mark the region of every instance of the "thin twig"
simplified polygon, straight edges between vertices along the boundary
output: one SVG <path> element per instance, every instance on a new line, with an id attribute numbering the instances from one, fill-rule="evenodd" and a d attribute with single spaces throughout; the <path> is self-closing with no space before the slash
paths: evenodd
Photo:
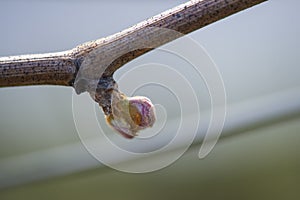
<path id="1" fill-rule="evenodd" d="M 72 59 L 72 51 L 68 51 L 64 52 L 57 53 L 37 54 L 27 55 L 4 57 L 0 58 L 0 87 L 14 86 L 35 85 L 47 84 L 54 85 L 63 85 L 68 86 L 72 85 L 72 81 L 77 70 L 74 64 L 74 59 Z"/>
<path id="2" fill-rule="evenodd" d="M 90 82 L 94 81 L 98 82 L 101 77 L 103 80 L 99 96 L 94 98 L 103 106 L 99 101 L 104 98 L 105 102 L 110 102 L 109 95 L 102 95 L 112 89 L 102 87 L 116 85 L 112 78 L 114 72 L 128 62 L 139 56 L 144 54 L 152 49 L 174 40 L 183 35 L 173 34 L 170 35 L 167 31 L 156 34 L 148 28 L 161 28 L 168 29 L 185 34 L 189 33 L 238 12 L 268 0 L 193 0 L 162 13 L 121 32 L 111 36 L 82 44 L 68 51 L 57 53 L 27 55 L 6 57 L 0 58 L 0 87 L 49 84 L 58 85 L 71 86 L 75 88 L 77 93 L 88 91 L 91 86 Z M 84 80 L 75 82 L 75 79 L 82 67 L 82 63 L 88 60 L 89 57 L 89 63 L 92 63 L 95 69 L 105 66 L 104 70 L 98 80 L 93 80 L 94 71 L 88 72 L 85 76 L 91 76 Z M 151 48 L 137 48 L 132 51 L 124 51 L 124 48 L 137 43 L 136 41 L 154 44 Z M 114 60 L 107 63 L 114 55 L 119 55 Z M 110 81 L 113 84 L 107 84 L 106 80 Z M 97 50 L 96 54 L 90 55 Z"/>

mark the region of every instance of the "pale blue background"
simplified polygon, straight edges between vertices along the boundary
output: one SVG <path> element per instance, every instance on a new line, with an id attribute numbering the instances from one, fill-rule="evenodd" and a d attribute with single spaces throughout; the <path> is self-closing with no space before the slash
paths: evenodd
<path id="1" fill-rule="evenodd" d="M 145 175 L 122 174 L 106 168 L 99 167 L 89 154 L 80 146 L 82 154 L 65 158 L 65 169 L 56 167 L 57 158 L 45 157 L 54 164 L 45 166 L 37 160 L 33 167 L 28 160 L 23 161 L 23 155 L 30 155 L 33 163 L 35 157 L 33 153 L 63 147 L 67 145 L 80 144 L 73 120 L 71 103 L 73 89 L 64 87 L 39 87 L 0 88 L 0 166 L 7 171 L 0 171 L 0 186 L 5 187 L 38 179 L 45 181 L 0 191 L 0 199 L 31 198 L 39 198 L 41 194 L 47 198 L 71 197 L 77 199 L 80 195 L 101 198 L 117 197 L 128 198 L 147 198 L 152 199 L 157 195 L 176 199 L 188 196 L 195 198 L 236 198 L 251 199 L 255 198 L 292 199 L 299 199 L 299 141 L 299 106 L 294 109 L 295 113 L 285 115 L 271 123 L 241 129 L 244 134 L 224 141 L 218 145 L 211 156 L 199 162 L 196 155 L 198 148 L 194 148 L 183 158 L 170 167 L 158 172 Z M 231 115 L 230 107 L 245 102 L 241 108 L 257 107 L 256 100 L 266 97 L 270 105 L 275 102 L 273 107 L 265 109 L 284 109 L 299 101 L 300 83 L 300 60 L 299 55 L 300 49 L 299 0 L 270 0 L 269 2 L 227 18 L 190 34 L 207 52 L 218 67 L 224 80 L 229 105 L 229 117 L 239 125 L 239 119 Z M 33 1 L 7 1 L 0 1 L 0 56 L 61 51 L 69 49 L 81 43 L 113 34 L 156 14 L 184 2 L 180 0 L 154 1 L 135 1 L 131 0 L 117 1 Z M 203 84 L 191 79 L 193 85 L 199 84 L 199 95 L 203 97 L 203 103 L 199 106 L 204 109 L 209 103 Z M 141 59 L 151 62 L 164 62 L 165 57 L 154 53 Z M 277 95 L 288 94 L 284 101 L 277 101 Z M 82 172 L 66 178 L 62 175 L 78 171 Z M 9 163 L 10 159 L 23 164 L 19 167 Z M 68 159 L 73 161 L 81 167 L 69 166 Z M 58 175 L 62 178 L 44 179 L 49 176 Z M 26 165 L 32 171 L 37 173 L 28 174 Z M 172 67 L 180 67 L 174 63 Z"/>

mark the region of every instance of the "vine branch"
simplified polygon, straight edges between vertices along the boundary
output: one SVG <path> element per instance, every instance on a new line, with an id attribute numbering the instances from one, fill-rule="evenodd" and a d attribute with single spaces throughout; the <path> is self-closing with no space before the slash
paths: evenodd
<path id="1" fill-rule="evenodd" d="M 140 56 L 153 49 L 176 39 L 184 34 L 187 34 L 228 16 L 268 0 L 192 0 L 162 13 L 135 25 L 130 28 L 111 36 L 82 44 L 70 50 L 62 52 L 4 57 L 0 58 L 0 87 L 34 85 L 41 85 L 45 84 L 69 86 L 73 86 L 78 94 L 87 91 L 91 93 L 91 91 L 97 89 L 94 99 L 104 108 L 107 108 L 105 112 L 109 114 L 110 98 L 109 92 L 118 89 L 112 77 L 115 71 L 131 60 Z M 76 82 L 75 79 L 81 69 L 83 64 L 87 62 L 89 57 L 89 63 L 97 68 L 106 67 L 96 81 L 94 75 L 94 71 L 87 70 L 86 79 L 81 79 Z M 108 64 L 105 62 L 115 55 L 117 55 L 129 46 L 137 41 L 151 43 L 153 48 L 139 48 L 121 54 Z M 153 27 L 172 30 L 182 34 L 170 34 L 167 32 L 161 32 L 157 35 L 155 31 L 151 31 Z M 97 54 L 91 54 L 96 51 Z"/>

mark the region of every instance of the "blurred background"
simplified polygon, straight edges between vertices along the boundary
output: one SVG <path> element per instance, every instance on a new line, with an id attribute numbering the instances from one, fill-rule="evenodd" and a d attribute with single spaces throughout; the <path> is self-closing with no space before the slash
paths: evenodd
<path id="1" fill-rule="evenodd" d="M 45 86 L 0 88 L 0 199 L 61 199 L 104 198 L 141 199 L 166 198 L 171 199 L 194 198 L 225 199 L 300 199 L 300 146 L 300 84 L 299 73 L 300 27 L 297 21 L 300 17 L 298 10 L 300 3 L 296 0 L 269 0 L 268 2 L 231 16 L 188 35 L 199 44 L 218 68 L 223 79 L 227 97 L 227 114 L 221 138 L 211 153 L 201 161 L 197 156 L 210 116 L 210 98 L 204 82 L 200 77 L 194 77 L 192 67 L 176 56 L 157 50 L 143 56 L 125 66 L 115 74 L 115 78 L 120 81 L 120 88 L 126 92 L 127 85 L 121 81 L 126 72 L 138 66 L 156 63 L 169 66 L 185 76 L 198 97 L 201 114 L 196 139 L 186 153 L 170 166 L 154 172 L 138 174 L 120 172 L 105 166 L 91 155 L 80 140 L 80 134 L 76 128 L 73 114 L 75 98 L 84 98 L 83 103 L 76 106 L 84 110 L 86 105 L 96 106 L 87 94 L 77 96 L 71 87 Z M 0 56 L 54 52 L 70 49 L 81 43 L 114 34 L 143 20 L 185 2 L 181 0 L 151 1 L 121 0 L 111 1 L 72 1 L 2 0 L 0 4 L 0 22 L 1 26 L 0 49 Z M 165 88 L 146 85 L 140 87 L 130 94 L 149 96 L 158 107 L 158 123 L 163 127 L 157 139 L 127 141 L 109 129 L 104 122 L 101 110 L 96 108 L 97 119 L 102 128 L 116 144 L 132 151 L 145 152 L 159 148 L 166 144 L 171 138 L 180 121 L 180 102 L 173 93 Z M 129 161 L 117 155 L 110 155 L 115 162 L 129 162 L 132 166 L 144 163 L 138 160 Z M 171 151 L 148 158 L 150 163 L 173 155 Z M 199 113 L 187 112 L 183 119 L 191 120 Z M 79 119 L 81 124 L 89 124 L 90 118 L 82 115 Z M 140 77 L 156 76 L 148 72 L 143 74 L 133 73 Z"/>

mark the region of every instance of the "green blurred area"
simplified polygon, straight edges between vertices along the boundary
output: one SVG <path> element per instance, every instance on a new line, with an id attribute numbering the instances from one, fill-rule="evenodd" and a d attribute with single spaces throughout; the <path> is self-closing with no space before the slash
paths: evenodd
<path id="1" fill-rule="evenodd" d="M 15 199 L 122 199 L 225 199 L 300 199 L 300 194 L 299 190 L 300 182 L 300 175 L 299 171 L 300 165 L 300 153 L 299 149 L 300 137 L 299 131 L 300 127 L 299 118 L 248 132 L 239 136 L 232 138 L 225 139 L 219 142 L 209 156 L 200 161 L 197 156 L 199 146 L 194 146 L 182 157 L 172 165 L 161 170 L 145 174 L 131 174 L 119 172 L 108 168 L 104 169 L 102 168 L 91 170 L 62 177 L 53 178 L 49 180 L 32 183 L 8 189 L 4 189 L 0 191 L 0 199 L 6 200 Z"/>
<path id="2" fill-rule="evenodd" d="M 238 131 L 243 130 L 243 134 L 231 133 L 234 135 L 219 141 L 211 153 L 204 160 L 199 160 L 197 156 L 201 144 L 195 144 L 175 163 L 161 170 L 145 174 L 132 174 L 124 173 L 105 167 L 101 167 L 57 176 L 0 189 L 0 200 L 22 199 L 150 199 L 290 199 L 300 200 L 300 117 L 294 116 L 284 116 L 265 124 L 255 124 L 249 128 L 239 127 Z M 300 86 L 299 71 L 300 27 L 298 22 L 299 16 L 298 8 L 300 4 L 297 0 L 271 0 L 266 4 L 243 12 L 209 26 L 189 35 L 203 46 L 218 66 L 225 84 L 229 105 L 255 99 L 270 94 L 283 92 Z M 65 50 L 84 42 L 112 34 L 140 21 L 183 2 L 182 0 L 146 2 L 128 1 L 118 1 L 4 1 L 0 2 L 0 18 L 2 26 L 0 42 L 0 56 Z M 72 113 L 72 88 L 41 86 L 37 87 L 0 88 L 0 165 L 7 159 L 68 145 L 79 142 Z M 49 174 L 61 170 L 51 166 L 45 169 L 42 162 L 34 166 L 39 173 Z M 166 55 L 156 56 L 152 54 L 141 58 L 149 62 L 164 62 Z M 206 108 L 210 102 L 205 97 L 202 86 L 198 87 L 202 107 Z M 168 58 L 173 68 L 183 68 L 181 64 Z M 20 166 L 14 166 L 18 173 L 28 172 Z M 0 183 L 9 182 L 1 172 Z M 287 106 L 298 99 L 292 99 L 281 104 Z M 113 16 L 107 17 L 111 9 L 116 9 Z M 190 80 L 192 84 L 199 86 L 199 80 Z M 71 169 L 75 166 L 65 166 L 66 169 Z M 55 163 L 55 158 L 48 158 Z M 125 67 L 122 74 L 129 69 Z M 255 100 L 252 107 L 256 107 Z M 279 108 L 274 106 L 274 110 Z"/>

